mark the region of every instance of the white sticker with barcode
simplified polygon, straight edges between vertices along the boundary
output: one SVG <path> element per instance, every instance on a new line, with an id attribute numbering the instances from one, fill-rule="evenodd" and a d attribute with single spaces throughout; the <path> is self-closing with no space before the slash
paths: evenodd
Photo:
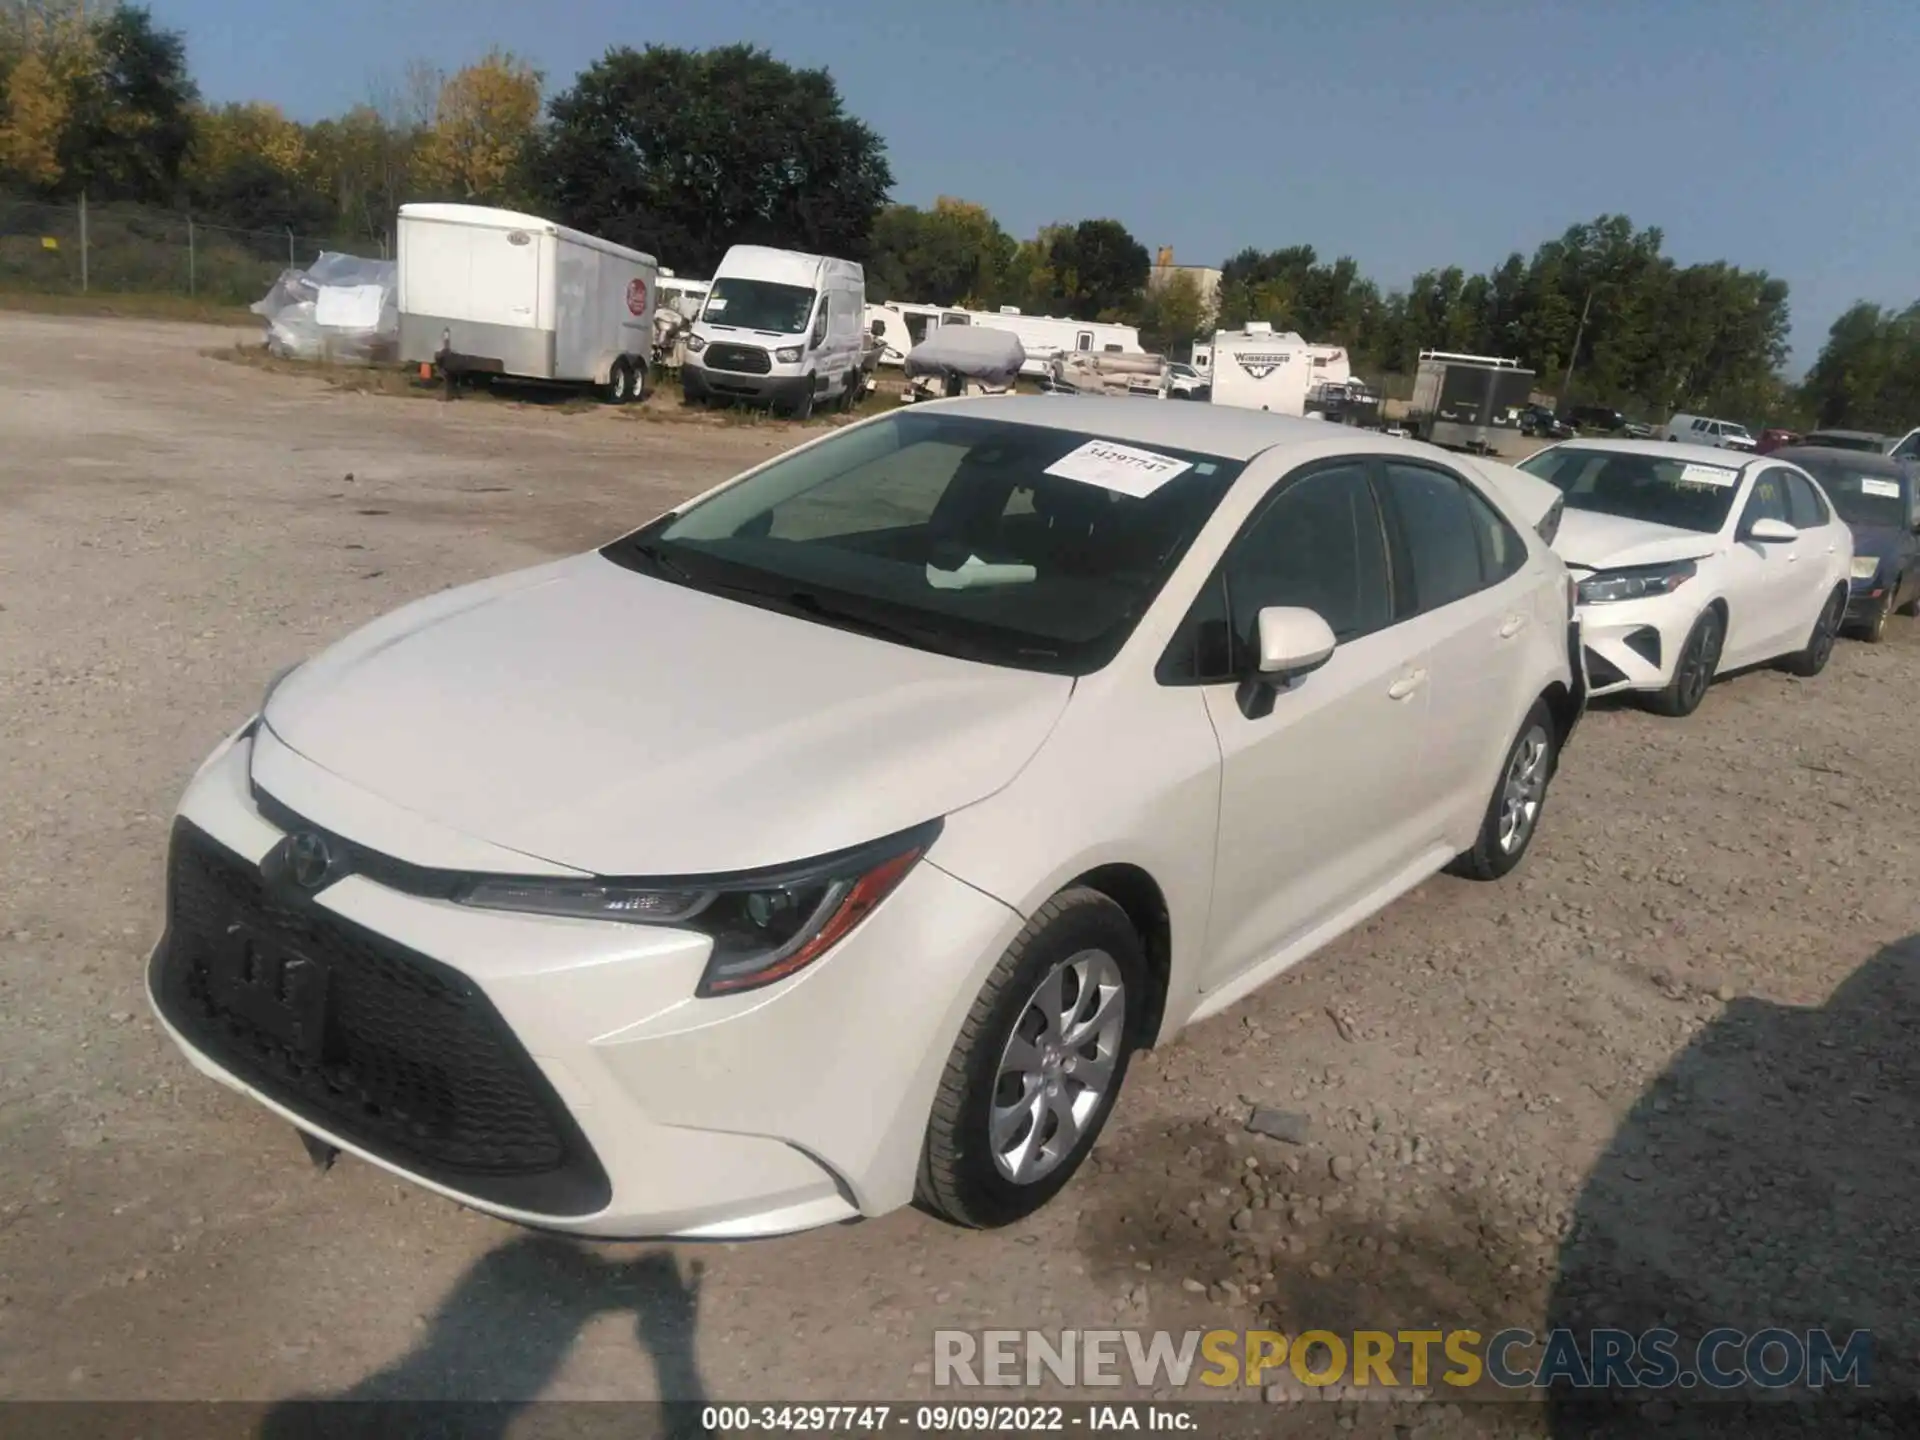
<path id="1" fill-rule="evenodd" d="M 1897 481 L 1870 477 L 1861 477 L 1861 494 L 1896 499 L 1900 496 L 1900 486 Z"/>
<path id="2" fill-rule="evenodd" d="M 1738 471 L 1721 467 L 1697 463 L 1688 463 L 1683 466 L 1680 478 L 1683 483 L 1701 484 L 1719 487 L 1731 487 L 1738 482 Z"/>
<path id="3" fill-rule="evenodd" d="M 1111 441 L 1093 440 L 1073 450 L 1046 468 L 1045 474 L 1093 485 L 1137 498 L 1144 498 L 1172 479 L 1192 468 L 1192 462 Z"/>

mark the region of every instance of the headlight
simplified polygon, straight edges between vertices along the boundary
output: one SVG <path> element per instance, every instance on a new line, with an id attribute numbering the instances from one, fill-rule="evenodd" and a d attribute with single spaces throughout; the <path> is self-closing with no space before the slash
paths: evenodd
<path id="1" fill-rule="evenodd" d="M 1851 578 L 1864 580 L 1873 578 L 1877 572 L 1879 565 L 1878 557 L 1864 556 L 1856 556 L 1851 563 Z"/>
<path id="2" fill-rule="evenodd" d="M 684 340 L 684 349 L 691 354 L 698 354 L 706 348 L 708 341 L 696 334 L 691 334 Z"/>
<path id="3" fill-rule="evenodd" d="M 1626 568 L 1598 573 L 1579 582 L 1578 593 L 1581 604 L 1595 604 L 1634 600 L 1672 593 L 1697 573 L 1696 562 L 1688 560 L 1667 564 Z"/>
<path id="4" fill-rule="evenodd" d="M 534 877 L 477 877 L 454 896 L 461 904 L 482 908 L 692 930 L 709 936 L 713 948 L 695 994 L 704 997 L 755 989 L 789 977 L 823 956 L 887 897 L 926 852 L 941 828 L 937 821 L 871 844 L 783 869 L 687 880 L 553 879 Z"/>
<path id="5" fill-rule="evenodd" d="M 799 347 L 783 347 L 775 350 L 774 354 L 776 360 L 782 363 L 798 363 L 801 359 L 804 351 Z"/>

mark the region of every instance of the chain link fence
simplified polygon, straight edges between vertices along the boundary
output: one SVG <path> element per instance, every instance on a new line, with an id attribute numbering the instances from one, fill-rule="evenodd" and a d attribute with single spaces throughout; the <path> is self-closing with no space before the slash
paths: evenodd
<path id="1" fill-rule="evenodd" d="M 286 230 L 252 230 L 206 223 L 186 214 L 125 204 L 50 204 L 0 196 L 0 291 L 52 294 L 166 294 L 197 298 L 213 304 L 248 305 L 260 299 L 284 268 L 309 266 L 321 251 L 337 251 L 372 258 L 385 258 L 391 253 L 385 241 L 370 241 L 363 236 L 321 236 Z"/>

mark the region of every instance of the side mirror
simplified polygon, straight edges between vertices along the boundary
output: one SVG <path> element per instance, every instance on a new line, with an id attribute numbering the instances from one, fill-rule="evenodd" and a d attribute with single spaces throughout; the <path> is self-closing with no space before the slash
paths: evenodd
<path id="1" fill-rule="evenodd" d="M 1798 539 L 1800 533 L 1794 526 L 1775 518 L 1762 518 L 1754 522 L 1747 532 L 1750 539 L 1761 544 L 1790 543 Z"/>
<path id="2" fill-rule="evenodd" d="M 880 337 L 884 336 L 885 330 L 885 322 L 880 320 L 874 320 L 869 327 L 869 333 L 876 337 Z"/>
<path id="3" fill-rule="evenodd" d="M 1284 682 L 1297 678 L 1323 666 L 1331 657 L 1336 647 L 1336 637 L 1324 619 L 1314 610 L 1297 607 L 1266 607 L 1258 612 L 1256 623 L 1259 649 L 1258 672 L 1264 680 Z"/>

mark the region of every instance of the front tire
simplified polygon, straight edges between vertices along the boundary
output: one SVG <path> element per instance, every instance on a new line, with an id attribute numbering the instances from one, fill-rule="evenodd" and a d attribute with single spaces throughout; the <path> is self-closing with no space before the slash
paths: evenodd
<path id="1" fill-rule="evenodd" d="M 1781 666 L 1786 672 L 1801 678 L 1812 678 L 1821 673 L 1829 662 L 1844 615 L 1846 595 L 1844 590 L 1836 589 L 1822 608 L 1806 647 L 1783 660 Z"/>
<path id="2" fill-rule="evenodd" d="M 1147 965 L 1140 938 L 1122 908 L 1101 892 L 1075 886 L 1042 905 L 994 967 L 967 1016 L 939 1083 L 923 1146 L 916 1198 L 922 1206 L 954 1224 L 974 1228 L 1002 1227 L 1036 1212 L 1067 1184 L 1092 1149 L 1124 1080 L 1146 1003 Z"/>
<path id="3" fill-rule="evenodd" d="M 1545 700 L 1537 700 L 1527 714 L 1501 768 L 1500 775 L 1473 847 L 1459 856 L 1448 866 L 1450 872 L 1464 878 L 1486 881 L 1502 878 L 1520 864 L 1535 837 L 1558 759 L 1558 732 Z"/>
<path id="4" fill-rule="evenodd" d="M 634 383 L 633 371 L 625 358 L 620 358 L 613 363 L 603 393 L 604 402 L 613 405 L 625 405 L 633 399 Z"/>
<path id="5" fill-rule="evenodd" d="M 1859 628 L 1859 638 L 1870 644 L 1883 643 L 1887 636 L 1891 617 L 1894 612 L 1894 601 L 1897 591 L 1890 590 L 1886 599 L 1875 611 L 1872 617 Z"/>
<path id="6" fill-rule="evenodd" d="M 1684 718 L 1697 710 L 1711 686 L 1717 670 L 1725 637 L 1725 623 L 1718 609 L 1710 608 L 1701 614 L 1683 646 L 1672 676 L 1666 687 L 1646 698 L 1646 709 L 1669 718 Z"/>
<path id="7" fill-rule="evenodd" d="M 789 410 L 790 418 L 797 422 L 804 422 L 810 419 L 813 413 L 815 401 L 814 378 L 810 375 L 807 379 L 807 387 L 800 397 L 791 403 Z"/>

